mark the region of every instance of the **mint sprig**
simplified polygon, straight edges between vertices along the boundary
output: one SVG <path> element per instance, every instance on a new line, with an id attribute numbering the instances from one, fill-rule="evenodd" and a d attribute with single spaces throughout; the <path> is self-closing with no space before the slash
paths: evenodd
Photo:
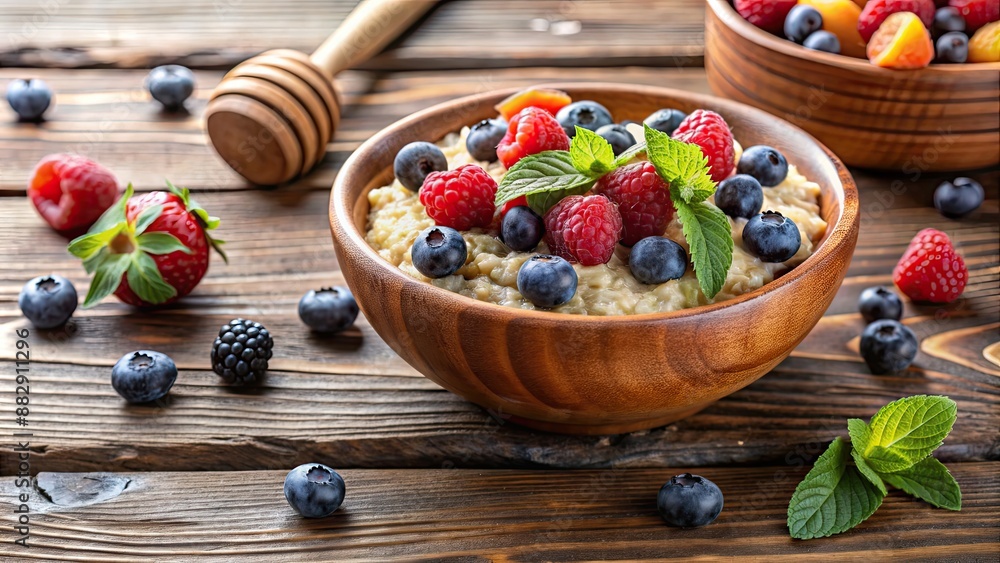
<path id="1" fill-rule="evenodd" d="M 716 186 L 709 174 L 708 161 L 698 146 L 671 139 L 667 134 L 644 125 L 647 156 L 661 178 L 668 183 L 674 205 L 690 250 L 695 273 L 702 291 L 707 297 L 712 298 L 722 289 L 732 263 L 734 243 L 728 218 L 721 210 L 704 201 L 714 194 Z"/>
<path id="2" fill-rule="evenodd" d="M 571 143 L 570 155 L 573 166 L 579 171 L 600 176 L 614 169 L 615 158 L 612 146 L 607 140 L 593 132 L 580 126 L 575 126 L 576 133 Z"/>
<path id="3" fill-rule="evenodd" d="M 799 539 L 810 539 L 829 536 L 849 530 L 872 515 L 887 493 L 886 483 L 939 508 L 961 510 L 961 492 L 958 484 L 945 466 L 930 455 L 949 433 L 957 417 L 957 405 L 947 397 L 922 395 L 899 399 L 880 409 L 867 424 L 858 418 L 847 421 L 851 441 L 849 445 L 837 437 L 797 487 L 789 503 L 787 520 L 790 536 Z"/>

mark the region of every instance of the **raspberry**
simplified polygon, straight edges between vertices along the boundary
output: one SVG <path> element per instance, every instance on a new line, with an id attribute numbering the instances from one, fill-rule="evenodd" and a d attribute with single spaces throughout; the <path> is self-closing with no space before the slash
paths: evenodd
<path id="1" fill-rule="evenodd" d="M 645 237 L 663 235 L 667 225 L 673 217 L 674 211 L 668 187 L 657 174 L 652 163 L 644 161 L 617 169 L 601 178 L 594 189 L 595 193 L 603 194 L 617 205 L 623 222 L 623 232 L 622 243 L 630 247 Z"/>
<path id="2" fill-rule="evenodd" d="M 957 254 L 948 236 L 944 233 L 935 229 L 924 229 L 915 236 L 893 271 L 893 281 L 900 290 L 912 300 L 936 303 L 946 303 L 954 301 L 962 294 L 968 278 L 968 272 L 961 256 Z"/>
<path id="3" fill-rule="evenodd" d="M 706 110 L 696 110 L 683 120 L 671 137 L 681 141 L 698 145 L 708 159 L 712 181 L 720 182 L 731 174 L 735 165 L 735 153 L 733 136 L 729 127 L 723 118 L 717 113 Z"/>
<path id="4" fill-rule="evenodd" d="M 570 139 L 554 116 L 546 110 L 534 107 L 528 107 L 511 117 L 507 132 L 497 147 L 497 154 L 502 164 L 509 169 L 518 161 L 526 156 L 549 150 L 568 150 L 570 146 Z"/>
<path id="5" fill-rule="evenodd" d="M 117 179 L 109 170 L 97 163 L 84 157 L 70 154 L 53 154 L 45 157 L 37 164 L 29 183 L 28 194 L 37 211 L 53 229 L 69 237 L 73 237 L 84 234 L 96 221 L 118 198 L 119 190 Z"/>
<path id="6" fill-rule="evenodd" d="M 959 12 L 964 18 L 966 22 L 966 33 L 970 35 L 976 30 L 988 23 L 1000 20 L 1000 4 L 995 0 L 949 0 L 948 5 L 957 8 Z"/>
<path id="7" fill-rule="evenodd" d="M 735 0 L 734 4 L 738 13 L 755 26 L 773 33 L 778 33 L 782 31 L 784 21 L 791 9 L 797 4 L 797 0 Z"/>
<path id="8" fill-rule="evenodd" d="M 474 227 L 488 227 L 493 220 L 495 210 L 494 199 L 497 185 L 494 179 L 480 166 L 473 164 L 466 164 L 454 170 L 430 173 L 424 181 L 419 193 L 419 200 L 424 206 L 429 217 L 433 218 L 437 225 L 450 227 L 460 231 L 468 230 Z"/>
<path id="9" fill-rule="evenodd" d="M 929 28 L 932 24 L 935 12 L 934 0 L 870 0 L 864 7 L 857 24 L 858 30 L 864 40 L 868 42 L 889 15 L 899 12 L 911 12 L 917 15 L 925 26 Z"/>
<path id="10" fill-rule="evenodd" d="M 545 216 L 545 239 L 552 253 L 570 261 L 574 261 L 587 266 L 607 263 L 612 256 L 622 231 L 622 219 L 615 204 L 605 196 L 599 195 L 590 196 L 570 196 L 563 199 L 549 210 Z"/>

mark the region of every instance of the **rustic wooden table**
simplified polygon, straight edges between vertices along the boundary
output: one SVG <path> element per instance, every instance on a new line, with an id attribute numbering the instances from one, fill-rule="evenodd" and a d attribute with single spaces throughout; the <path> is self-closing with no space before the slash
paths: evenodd
<path id="1" fill-rule="evenodd" d="M 944 220 L 931 206 L 931 193 L 943 175 L 856 172 L 865 218 L 854 261 L 836 301 L 810 336 L 771 374 L 689 419 L 655 430 L 603 437 L 571 437 L 529 431 L 506 422 L 433 385 L 394 355 L 363 318 L 345 335 L 325 339 L 310 334 L 297 320 L 296 301 L 309 288 L 342 283 L 327 226 L 328 187 L 347 155 L 372 133 L 411 112 L 460 95 L 551 80 L 632 82 L 708 92 L 701 64 L 702 6 L 699 0 L 630 3 L 545 0 L 447 1 L 364 70 L 343 74 L 346 118 L 319 171 L 284 188 L 264 190 L 250 188 L 219 161 L 206 144 L 199 116 L 222 68 L 269 47 L 313 48 L 351 7 L 352 0 L 236 0 L 1 2 L 0 59 L 0 68 L 0 81 L 27 75 L 46 79 L 58 95 L 48 123 L 16 124 L 8 107 L 0 108 L 0 347 L 1 496 L 3 500 L 1 560 L 146 561 L 459 560 L 534 561 L 736 556 L 788 560 L 872 559 L 994 561 L 1000 557 L 1000 250 L 997 170 L 969 172 L 987 187 L 988 198 L 978 213 L 963 221 Z M 60 272 L 85 291 L 88 279 L 61 239 L 38 218 L 24 196 L 26 179 L 38 158 L 59 151 L 78 151 L 101 162 L 141 190 L 160 189 L 165 178 L 193 189 L 204 206 L 224 219 L 219 236 L 229 242 L 230 265 L 216 262 L 199 288 L 183 302 L 156 312 L 140 312 L 112 301 L 78 314 L 62 331 L 31 331 L 31 401 L 28 427 L 15 426 L 13 364 L 17 329 L 30 328 L 15 304 L 21 285 L 32 276 Z M 954 514 L 892 492 L 876 515 L 848 534 L 809 542 L 792 541 L 785 527 L 785 509 L 795 485 L 849 417 L 869 418 L 883 403 L 920 392 L 948 395 L 958 402 L 959 420 L 938 455 L 948 464 L 963 489 L 963 511 Z M 914 366 L 900 376 L 872 377 L 858 356 L 857 296 L 867 286 L 891 283 L 890 271 L 914 232 L 929 225 L 945 230 L 958 242 L 971 272 L 964 298 L 950 307 L 906 307 L 905 321 L 922 340 Z M 209 368 L 208 350 L 217 327 L 236 315 L 263 321 L 276 335 L 276 354 L 265 386 L 241 391 L 224 386 Z M 694 530 L 670 529 L 656 515 L 655 492 L 671 475 L 690 470 L 710 477 L 726 494 L 726 508 L 714 525 Z M 168 400 L 160 406 L 126 406 L 109 385 L 110 366 L 123 354 L 144 346 L 173 356 L 182 372 Z M 343 469 L 349 492 L 341 513 L 312 522 L 294 516 L 280 493 L 285 470 L 314 460 Z M 169 61 L 202 68 L 189 115 L 163 115 L 142 89 L 144 68 Z M 30 431 L 30 472 L 38 478 L 30 504 L 30 550 L 13 545 L 18 458 L 12 433 Z"/>

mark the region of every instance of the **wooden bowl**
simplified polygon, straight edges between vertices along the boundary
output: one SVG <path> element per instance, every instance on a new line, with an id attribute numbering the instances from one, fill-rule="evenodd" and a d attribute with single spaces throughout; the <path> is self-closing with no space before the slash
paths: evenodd
<path id="1" fill-rule="evenodd" d="M 391 182 L 394 155 L 410 141 L 435 141 L 460 128 L 496 114 L 493 106 L 514 90 L 485 93 L 440 104 L 395 123 L 369 139 L 346 161 L 334 184 L 329 218 L 341 269 L 369 322 L 390 347 L 422 374 L 454 393 L 523 425 L 544 430 L 580 434 L 610 434 L 660 426 L 689 415 L 756 380 L 783 360 L 821 318 L 839 288 L 855 246 L 859 222 L 857 190 L 843 163 L 808 134 L 768 114 L 734 102 L 669 89 L 616 84 L 552 84 L 579 99 L 593 99 L 607 106 L 618 120 L 640 120 L 658 108 L 674 107 L 687 111 L 708 108 L 723 114 L 744 146 L 766 143 L 778 148 L 811 179 L 822 185 L 822 214 L 830 227 L 815 253 L 801 265 L 761 289 L 726 302 L 675 312 L 616 317 L 593 317 L 518 309 L 477 301 L 411 278 L 379 256 L 365 241 L 368 191 Z"/>
<path id="2" fill-rule="evenodd" d="M 876 67 L 865 60 L 810 50 L 770 34 L 745 21 L 726 0 L 707 0 L 705 65 L 710 85 L 715 94 L 750 104 L 798 125 L 818 138 L 849 165 L 901 172 L 908 175 L 929 171 L 958 171 L 1000 164 L 1000 63 L 937 65 L 918 70 L 893 70 Z"/>

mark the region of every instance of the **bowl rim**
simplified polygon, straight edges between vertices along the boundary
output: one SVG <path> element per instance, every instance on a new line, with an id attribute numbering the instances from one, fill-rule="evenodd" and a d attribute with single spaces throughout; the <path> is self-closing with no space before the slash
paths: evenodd
<path id="1" fill-rule="evenodd" d="M 967 63 L 959 64 L 932 64 L 920 69 L 894 69 L 884 68 L 871 64 L 868 60 L 807 49 L 802 46 L 771 34 L 755 26 L 743 18 L 727 0 L 705 0 L 709 8 L 728 28 L 761 47 L 792 57 L 826 65 L 848 71 L 861 73 L 874 78 L 894 77 L 911 79 L 917 76 L 928 77 L 933 79 L 965 72 L 989 70 L 1000 70 L 1000 62 Z"/>
<path id="2" fill-rule="evenodd" d="M 808 274 L 811 267 L 830 258 L 840 245 L 847 243 L 858 226 L 860 206 L 856 183 L 843 162 L 828 148 L 808 133 L 786 121 L 754 107 L 722 98 L 683 90 L 644 85 L 596 82 L 536 83 L 533 87 L 568 89 L 582 88 L 643 94 L 654 97 L 685 98 L 695 103 L 715 106 L 734 111 L 756 113 L 762 118 L 778 120 L 783 126 L 794 130 L 815 144 L 828 158 L 839 180 L 843 201 L 838 218 L 818 248 L 804 261 L 778 278 L 752 291 L 724 301 L 666 312 L 603 316 L 560 313 L 552 311 L 515 308 L 474 299 L 414 278 L 392 265 L 368 244 L 364 234 L 355 226 L 353 214 L 347 210 L 358 202 L 347 202 L 346 184 L 352 170 L 367 153 L 393 135 L 433 115 L 459 106 L 480 104 L 489 99 L 500 100 L 525 88 L 517 87 L 489 91 L 456 98 L 430 106 L 397 121 L 376 133 L 355 150 L 340 169 L 333 184 L 329 209 L 329 219 L 335 245 L 338 230 L 368 258 L 401 284 L 423 291 L 429 291 L 445 299 L 456 299 L 463 309 L 479 311 L 487 315 L 500 315 L 512 318 L 579 323 L 611 323 L 624 324 L 668 320 L 715 312 L 747 303 L 799 281 Z M 367 190 L 358 201 L 367 196 Z"/>

